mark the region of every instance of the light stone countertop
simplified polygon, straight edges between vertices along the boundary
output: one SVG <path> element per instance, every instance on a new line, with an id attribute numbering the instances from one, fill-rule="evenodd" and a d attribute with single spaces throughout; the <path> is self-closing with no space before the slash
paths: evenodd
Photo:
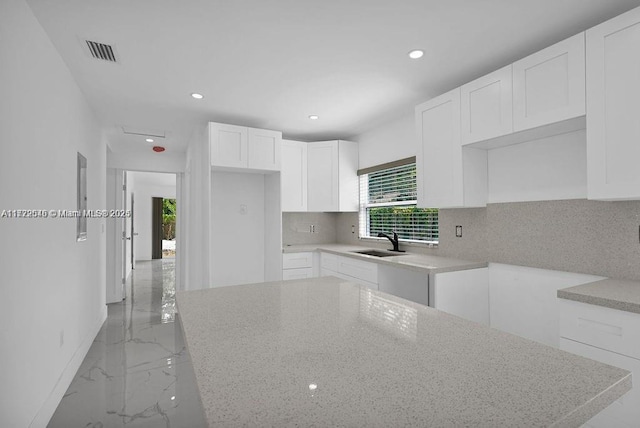
<path id="1" fill-rule="evenodd" d="M 372 247 L 337 244 L 317 244 L 313 245 L 297 245 L 285 246 L 282 253 L 289 253 L 315 251 L 322 251 L 349 257 L 412 270 L 421 271 L 427 273 L 440 273 L 473 269 L 488 267 L 488 262 L 482 262 L 419 254 L 408 252 L 396 256 L 384 257 L 379 257 L 354 253 L 353 251 L 372 249 Z"/>
<path id="2" fill-rule="evenodd" d="M 248 426 L 376 426 L 578 427 L 631 389 L 631 374 L 627 371 L 606 365 L 450 315 L 434 309 L 331 277 L 325 277 L 177 292 L 177 305 L 208 423 L 211 427 Z"/>
<path id="3" fill-rule="evenodd" d="M 557 291 L 557 296 L 561 298 L 614 309 L 640 314 L 640 282 L 636 281 L 608 279 L 580 285 L 563 289 Z"/>

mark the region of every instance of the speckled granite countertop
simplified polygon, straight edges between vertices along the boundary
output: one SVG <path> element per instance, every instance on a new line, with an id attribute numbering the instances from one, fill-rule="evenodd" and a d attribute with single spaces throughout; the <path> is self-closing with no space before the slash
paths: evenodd
<path id="1" fill-rule="evenodd" d="M 605 279 L 598 281 L 580 285 L 563 289 L 557 291 L 557 296 L 561 298 L 610 308 L 640 314 L 640 282 L 634 281 L 610 279 Z"/>
<path id="2" fill-rule="evenodd" d="M 578 427 L 631 388 L 631 376 L 628 372 L 480 325 L 433 309 L 331 277 L 235 286 L 177 293 L 177 304 L 209 426 L 371 426 Z"/>
<path id="3" fill-rule="evenodd" d="M 465 260 L 436 256 L 425 255 L 407 252 L 400 255 L 388 257 L 379 257 L 354 253 L 353 251 L 372 249 L 372 247 L 344 245 L 338 244 L 319 244 L 315 245 L 299 245 L 285 246 L 282 253 L 288 253 L 312 251 L 318 250 L 335 254 L 368 261 L 430 273 L 439 273 L 481 268 L 489 266 L 487 262 L 481 262 Z"/>

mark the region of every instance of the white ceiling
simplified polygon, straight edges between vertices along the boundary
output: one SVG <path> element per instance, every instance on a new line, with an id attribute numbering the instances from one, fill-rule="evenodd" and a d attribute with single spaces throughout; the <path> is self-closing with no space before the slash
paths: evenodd
<path id="1" fill-rule="evenodd" d="M 352 137 L 386 121 L 410 113 L 415 105 L 639 5 L 640 0 L 306 0 L 27 0 L 80 86 L 107 131 L 112 151 L 151 152 L 150 147 L 156 144 L 167 146 L 167 152 L 183 151 L 194 127 L 209 120 L 284 131 L 284 137 L 308 141 Z M 91 58 L 83 47 L 85 38 L 115 46 L 120 64 L 111 64 Z M 127 136 L 121 131 L 124 125 L 145 132 L 166 133 L 166 137 L 147 144 L 142 136 Z M 410 61 L 406 53 L 413 48 L 425 49 L 424 58 Z M 206 98 L 198 102 L 190 97 L 191 92 L 202 92 Z M 319 121 L 308 120 L 310 114 L 320 115 Z"/>

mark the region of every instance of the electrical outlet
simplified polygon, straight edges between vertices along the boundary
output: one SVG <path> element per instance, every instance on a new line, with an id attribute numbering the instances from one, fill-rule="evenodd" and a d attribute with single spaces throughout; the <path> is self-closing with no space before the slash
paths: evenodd
<path id="1" fill-rule="evenodd" d="M 64 330 L 60 330 L 59 337 L 59 347 L 62 347 L 64 344 Z"/>
<path id="2" fill-rule="evenodd" d="M 460 225 L 456 225 L 456 237 L 462 237 L 462 226 Z"/>
<path id="3" fill-rule="evenodd" d="M 351 228 L 351 233 L 354 234 L 355 234 L 355 225 L 352 225 Z"/>

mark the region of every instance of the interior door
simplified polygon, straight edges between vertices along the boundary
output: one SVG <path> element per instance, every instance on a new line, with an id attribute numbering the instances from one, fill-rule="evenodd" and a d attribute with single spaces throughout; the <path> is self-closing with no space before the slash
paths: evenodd
<path id="1" fill-rule="evenodd" d="M 131 235 L 131 263 L 132 269 L 135 269 L 135 237 L 138 235 L 135 232 L 135 226 L 134 193 L 131 193 L 131 205 L 130 210 L 131 214 L 130 223 L 131 231 L 130 229 Z"/>
<path id="2" fill-rule="evenodd" d="M 162 259 L 163 217 L 163 198 L 153 197 L 152 200 L 152 259 Z"/>
<path id="3" fill-rule="evenodd" d="M 127 255 L 127 243 L 131 238 L 127 236 L 127 220 L 124 215 L 121 220 L 116 220 L 121 222 L 122 238 L 121 250 L 122 262 L 122 299 L 124 300 L 126 297 L 125 287 L 127 275 L 127 268 L 128 264 Z M 123 172 L 123 182 L 121 198 L 122 202 L 122 210 L 126 213 L 127 207 L 127 176 L 126 172 Z"/>

